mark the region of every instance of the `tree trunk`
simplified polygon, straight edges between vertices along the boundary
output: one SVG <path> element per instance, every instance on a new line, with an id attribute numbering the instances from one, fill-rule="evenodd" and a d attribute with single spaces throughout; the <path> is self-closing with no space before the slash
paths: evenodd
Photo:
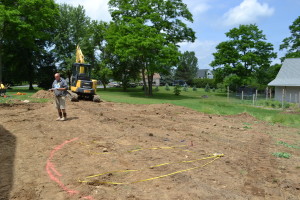
<path id="1" fill-rule="evenodd" d="M 152 75 L 148 75 L 148 89 L 149 87 L 148 92 L 148 96 L 153 96 L 153 86 L 152 88 L 153 78 L 154 74 L 150 74 Z"/>
<path id="2" fill-rule="evenodd" d="M 34 90 L 33 86 L 33 82 L 31 81 L 29 81 L 29 90 Z"/>
<path id="3" fill-rule="evenodd" d="M 148 90 L 145 76 L 145 68 L 142 68 L 142 76 L 143 82 L 144 94 L 147 95 L 148 95 Z"/>
<path id="4" fill-rule="evenodd" d="M 104 83 L 103 82 L 104 90 L 106 90 L 106 84 Z"/>

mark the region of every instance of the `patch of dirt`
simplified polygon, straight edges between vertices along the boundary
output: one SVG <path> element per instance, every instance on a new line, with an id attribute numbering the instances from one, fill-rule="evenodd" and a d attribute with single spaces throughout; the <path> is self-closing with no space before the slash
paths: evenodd
<path id="1" fill-rule="evenodd" d="M 224 116 L 204 114 L 190 109 L 169 104 L 151 105 L 134 105 L 104 102 L 99 104 L 87 101 L 67 102 L 68 120 L 64 122 L 55 121 L 57 115 L 53 103 L 17 105 L 8 106 L 0 104 L 1 115 L 0 120 L 0 199 L 23 199 L 44 200 L 53 199 L 57 200 L 70 199 L 139 199 L 143 200 L 154 199 L 262 199 L 299 199 L 300 191 L 299 175 L 300 171 L 300 150 L 277 144 L 278 140 L 295 145 L 300 143 L 299 129 L 291 128 L 275 125 L 260 121 L 245 113 L 233 116 Z M 197 160 L 215 153 L 224 153 L 224 156 L 205 166 L 201 167 L 212 160 Z M 277 158 L 271 154 L 275 152 L 286 152 L 292 155 L 291 159 Z M 45 96 L 52 93 L 45 91 L 35 95 L 41 98 L 52 98 Z M 125 183 L 117 185 L 107 184 L 108 182 Z M 163 177 L 147 181 L 139 181 L 162 176 Z"/>
<path id="2" fill-rule="evenodd" d="M 50 99 L 54 97 L 54 96 L 53 92 L 48 91 L 44 90 L 39 90 L 39 91 L 32 95 L 31 97 L 34 98 L 38 98 L 42 99 L 40 98 L 46 99 Z"/>

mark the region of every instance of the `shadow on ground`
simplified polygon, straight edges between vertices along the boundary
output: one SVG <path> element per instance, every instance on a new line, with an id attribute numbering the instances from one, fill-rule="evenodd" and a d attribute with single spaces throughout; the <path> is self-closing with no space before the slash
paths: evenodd
<path id="1" fill-rule="evenodd" d="M 13 184 L 14 158 L 15 160 L 16 139 L 16 137 L 8 131 L 1 125 L 0 126 L 0 200 L 8 200 L 10 195 L 10 192 L 12 188 Z"/>

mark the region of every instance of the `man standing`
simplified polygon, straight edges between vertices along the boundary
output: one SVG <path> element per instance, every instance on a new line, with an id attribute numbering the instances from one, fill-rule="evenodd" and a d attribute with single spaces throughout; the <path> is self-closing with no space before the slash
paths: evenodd
<path id="1" fill-rule="evenodd" d="M 67 117 L 66 110 L 66 102 L 65 104 L 67 92 L 68 86 L 66 82 L 63 78 L 61 78 L 59 73 L 56 73 L 55 75 L 55 79 L 52 85 L 52 89 L 50 89 L 50 91 L 54 91 L 55 97 L 55 102 L 59 117 L 58 116 L 57 121 L 65 121 Z"/>

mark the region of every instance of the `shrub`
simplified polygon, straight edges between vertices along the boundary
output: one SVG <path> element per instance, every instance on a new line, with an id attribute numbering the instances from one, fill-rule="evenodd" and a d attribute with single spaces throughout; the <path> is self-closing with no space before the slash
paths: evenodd
<path id="1" fill-rule="evenodd" d="M 197 89 L 195 85 L 193 88 L 193 91 L 197 91 Z"/>
<path id="2" fill-rule="evenodd" d="M 186 93 L 188 90 L 188 86 L 186 84 L 183 89 Z"/>
<path id="3" fill-rule="evenodd" d="M 284 152 L 278 152 L 271 154 L 276 157 L 289 159 L 291 156 L 291 154 Z"/>
<path id="4" fill-rule="evenodd" d="M 178 85 L 177 84 L 174 88 L 174 94 L 177 96 L 179 96 L 181 92 L 181 87 Z"/>
<path id="5" fill-rule="evenodd" d="M 169 84 L 167 82 L 165 85 L 165 89 L 166 91 L 170 91 Z"/>
<path id="6" fill-rule="evenodd" d="M 153 90 L 157 92 L 159 91 L 159 90 L 158 86 L 155 86 L 157 87 Z"/>
<path id="7" fill-rule="evenodd" d="M 205 88 L 205 92 L 210 92 L 210 87 L 208 83 Z"/>

